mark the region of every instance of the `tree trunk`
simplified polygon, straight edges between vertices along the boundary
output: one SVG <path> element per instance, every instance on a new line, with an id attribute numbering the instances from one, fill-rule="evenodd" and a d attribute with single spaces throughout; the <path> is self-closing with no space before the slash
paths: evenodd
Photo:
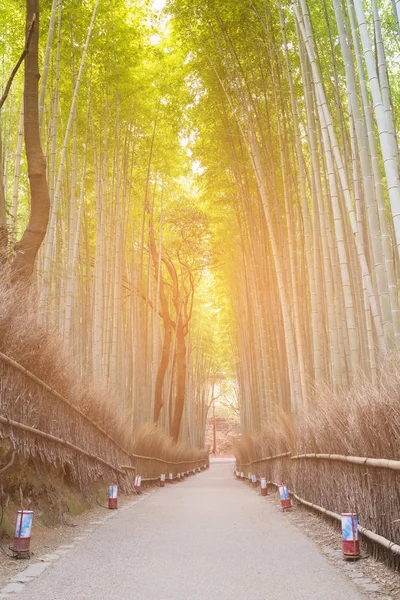
<path id="1" fill-rule="evenodd" d="M 35 18 L 29 50 L 25 58 L 24 103 L 24 133 L 31 197 L 31 208 L 29 222 L 21 240 L 15 246 L 16 254 L 11 269 L 11 278 L 13 283 L 20 281 L 28 283 L 33 271 L 36 256 L 46 234 L 49 216 L 50 203 L 46 172 L 46 162 L 41 148 L 39 126 L 38 93 L 39 74 L 38 57 L 39 31 L 39 0 L 27 0 L 26 23 L 26 34 L 33 19 Z"/>
<path id="2" fill-rule="evenodd" d="M 164 336 L 160 362 L 158 366 L 154 391 L 154 405 L 153 422 L 158 424 L 161 410 L 163 406 L 163 389 L 165 377 L 169 364 L 170 360 L 173 329 L 173 325 L 169 310 L 168 301 L 165 292 L 164 283 L 160 261 L 162 249 L 160 244 L 159 252 L 157 252 L 153 224 L 150 219 L 149 228 L 149 241 L 152 259 L 156 276 L 158 295 L 162 311 L 162 316 L 164 323 Z"/>
<path id="3" fill-rule="evenodd" d="M 216 431 L 216 417 L 215 402 L 214 391 L 215 385 L 213 381 L 212 386 L 212 396 L 213 416 L 213 443 L 211 452 L 215 457 L 216 455 L 217 450 Z"/>
<path id="4" fill-rule="evenodd" d="M 173 329 L 170 323 L 164 322 L 165 326 L 163 346 L 162 348 L 161 359 L 159 363 L 157 373 L 155 385 L 155 391 L 154 395 L 155 399 L 154 406 L 154 415 L 153 419 L 154 423 L 158 423 L 161 410 L 163 406 L 163 399 L 162 395 L 165 376 L 169 365 Z"/>
<path id="5" fill-rule="evenodd" d="M 171 431 L 171 435 L 175 441 L 178 441 L 181 425 L 183 411 L 184 407 L 186 390 L 186 372 L 187 368 L 186 357 L 186 344 L 184 330 L 184 324 L 180 315 L 177 322 L 177 341 L 176 339 L 177 347 L 176 355 L 177 371 L 177 382 L 175 408 L 174 413 Z"/>

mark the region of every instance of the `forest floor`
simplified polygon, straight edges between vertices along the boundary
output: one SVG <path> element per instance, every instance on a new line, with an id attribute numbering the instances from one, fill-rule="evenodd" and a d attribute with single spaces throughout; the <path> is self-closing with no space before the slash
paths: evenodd
<path id="1" fill-rule="evenodd" d="M 233 462 L 226 460 L 214 460 L 210 470 L 179 484 L 172 485 L 144 496 L 138 501 L 127 501 L 122 510 L 108 513 L 97 510 L 85 516 L 72 533 L 65 531 L 65 538 L 60 535 L 58 548 L 50 544 L 45 552 L 58 554 L 58 560 L 42 556 L 44 572 L 25 586 L 23 572 L 12 588 L 0 589 L 0 597 L 11 597 L 16 590 L 21 600 L 102 600 L 110 597 L 173 600 L 231 600 L 247 598 L 258 600 L 368 600 L 397 598 L 399 575 L 368 557 L 354 564 L 342 562 L 340 552 L 340 533 L 329 524 L 299 507 L 285 514 L 280 511 L 276 493 L 266 499 L 232 477 Z M 36 555 L 32 566 L 34 571 L 41 557 Z"/>

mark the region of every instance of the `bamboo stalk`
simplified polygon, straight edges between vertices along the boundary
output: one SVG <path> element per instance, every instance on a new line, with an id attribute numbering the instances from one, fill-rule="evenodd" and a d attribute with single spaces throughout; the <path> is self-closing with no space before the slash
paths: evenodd
<path id="1" fill-rule="evenodd" d="M 314 453 L 310 453 L 306 454 L 291 456 L 290 460 L 312 459 L 330 460 L 368 466 L 378 468 L 385 468 L 397 471 L 400 471 L 400 461 L 389 459 L 381 459 L 366 457 L 349 456 L 345 455 Z"/>
<path id="2" fill-rule="evenodd" d="M 257 463 L 269 461 L 276 459 L 289 457 L 292 456 L 290 452 L 280 454 L 271 456 L 258 459 L 249 463 L 238 463 L 238 466 L 250 466 Z"/>
<path id="3" fill-rule="evenodd" d="M 245 466 L 243 467 L 251 466 L 255 464 L 281 458 L 290 457 L 290 460 L 311 459 L 329 460 L 379 468 L 383 468 L 400 471 L 400 461 L 389 459 L 380 459 L 368 457 L 362 457 L 334 454 L 312 453 L 301 454 L 292 456 L 290 452 L 257 459 L 248 463 L 238 463 L 238 466 Z"/>

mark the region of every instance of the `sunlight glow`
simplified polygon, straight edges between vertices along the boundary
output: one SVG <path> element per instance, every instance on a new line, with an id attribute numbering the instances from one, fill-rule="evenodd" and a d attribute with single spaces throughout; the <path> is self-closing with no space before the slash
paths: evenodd
<path id="1" fill-rule="evenodd" d="M 152 6 L 155 11 L 161 11 L 165 8 L 166 4 L 166 0 L 153 0 Z"/>
<path id="2" fill-rule="evenodd" d="M 160 43 L 162 39 L 160 34 L 154 34 L 150 36 L 150 40 L 151 44 L 156 45 Z"/>
<path id="3" fill-rule="evenodd" d="M 202 175 L 203 174 L 205 169 L 201 165 L 200 161 L 198 160 L 194 160 L 192 164 L 192 169 L 193 173 L 200 175 Z"/>

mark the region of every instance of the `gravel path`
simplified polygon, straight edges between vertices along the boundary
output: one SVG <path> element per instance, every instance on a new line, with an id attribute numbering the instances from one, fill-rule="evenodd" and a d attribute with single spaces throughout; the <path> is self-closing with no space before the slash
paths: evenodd
<path id="1" fill-rule="evenodd" d="M 317 547 L 270 502 L 250 490 L 232 477 L 232 463 L 213 463 L 211 469 L 184 482 L 158 490 L 113 516 L 84 539 L 79 541 L 37 578 L 21 588 L 13 597 L 19 600 L 123 600 L 246 600 L 366 600 L 365 596 L 321 554 Z"/>

